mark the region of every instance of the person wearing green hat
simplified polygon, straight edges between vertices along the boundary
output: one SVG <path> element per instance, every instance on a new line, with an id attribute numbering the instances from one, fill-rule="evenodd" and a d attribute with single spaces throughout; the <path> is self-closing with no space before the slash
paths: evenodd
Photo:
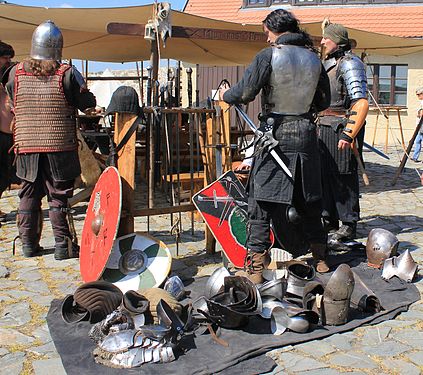
<path id="1" fill-rule="evenodd" d="M 359 185 L 357 169 L 358 165 L 355 154 L 360 157 L 358 150 L 361 150 L 364 137 L 364 125 L 368 110 L 366 69 L 362 61 L 352 53 L 348 32 L 343 25 L 332 23 L 324 20 L 321 44 L 324 48 L 325 57 L 323 63 L 330 80 L 331 90 L 331 103 L 329 108 L 319 114 L 319 139 L 321 156 L 323 197 L 323 222 L 328 230 L 335 229 L 336 231 L 332 236 L 329 243 L 354 239 L 356 233 L 356 226 L 359 219 Z M 342 225 L 338 226 L 340 220 Z"/>

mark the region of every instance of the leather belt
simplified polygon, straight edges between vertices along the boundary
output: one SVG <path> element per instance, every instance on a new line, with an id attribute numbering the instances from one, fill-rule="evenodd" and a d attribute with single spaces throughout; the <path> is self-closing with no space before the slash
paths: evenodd
<path id="1" fill-rule="evenodd" d="M 319 113 L 319 117 L 324 116 L 344 116 L 346 115 L 346 111 L 337 111 L 329 109 L 328 109 Z"/>

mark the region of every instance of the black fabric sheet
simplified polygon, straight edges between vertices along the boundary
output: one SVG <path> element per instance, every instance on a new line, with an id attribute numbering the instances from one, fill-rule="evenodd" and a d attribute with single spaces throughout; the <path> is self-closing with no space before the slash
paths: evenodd
<path id="1" fill-rule="evenodd" d="M 133 369 L 114 369 L 95 363 L 92 354 L 95 345 L 88 337 L 88 332 L 91 326 L 88 322 L 80 322 L 76 324 L 68 324 L 62 320 L 60 310 L 61 300 L 53 301 L 47 316 L 47 320 L 51 335 L 66 371 L 70 375 L 96 375 L 100 373 L 105 375 L 136 374 L 140 373 L 148 375 L 174 374 L 178 375 L 193 374 L 214 374 L 218 373 L 235 375 L 240 374 L 257 374 L 271 371 L 275 365 L 273 360 L 261 354 L 275 348 L 296 344 L 329 336 L 333 334 L 348 331 L 365 324 L 376 324 L 393 318 L 399 313 L 407 310 L 410 304 L 420 299 L 420 295 L 416 287 L 412 284 L 407 284 L 396 278 L 388 282 L 382 279 L 380 270 L 371 269 L 364 263 L 360 263 L 352 268 L 379 298 L 385 310 L 373 315 L 362 313 L 352 308 L 348 324 L 340 326 L 332 326 L 319 327 L 313 331 L 305 334 L 286 332 L 279 336 L 275 336 L 270 333 L 270 320 L 266 320 L 256 317 L 251 318 L 247 326 L 238 330 L 221 329 L 221 338 L 229 343 L 229 347 L 223 347 L 211 339 L 210 335 L 204 335 L 194 338 L 190 337 L 184 340 L 184 346 L 190 349 L 180 355 L 175 362 L 164 364 L 149 364 Z M 186 289 L 191 291 L 191 296 L 193 300 L 202 294 L 208 278 L 197 278 Z M 351 260 L 354 264 L 354 258 L 347 259 L 340 256 L 335 262 Z"/>

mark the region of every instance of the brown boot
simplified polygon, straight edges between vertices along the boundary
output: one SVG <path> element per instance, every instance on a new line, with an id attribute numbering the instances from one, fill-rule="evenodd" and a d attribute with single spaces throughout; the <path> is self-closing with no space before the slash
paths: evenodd
<path id="1" fill-rule="evenodd" d="M 310 244 L 310 250 L 312 254 L 313 258 L 315 262 L 315 267 L 318 273 L 325 273 L 329 271 L 329 267 L 326 262 L 327 254 L 327 249 L 326 244 L 325 244 L 313 243 L 315 244 Z"/>
<path id="2" fill-rule="evenodd" d="M 270 263 L 271 258 L 269 253 L 266 251 L 262 253 L 252 252 L 248 253 L 246 261 L 246 268 L 244 271 L 240 271 L 236 272 L 235 276 L 242 276 L 247 277 L 255 284 L 262 284 L 264 281 L 263 274 L 263 270 L 267 268 Z"/>

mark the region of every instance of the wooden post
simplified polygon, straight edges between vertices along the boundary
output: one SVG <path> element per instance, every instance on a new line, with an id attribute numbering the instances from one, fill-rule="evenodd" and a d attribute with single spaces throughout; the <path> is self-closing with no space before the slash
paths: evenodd
<path id="1" fill-rule="evenodd" d="M 376 118 L 374 131 L 373 133 L 372 146 L 374 146 L 375 142 L 376 135 L 377 131 L 378 122 L 379 118 L 379 113 L 378 111 Z"/>
<path id="2" fill-rule="evenodd" d="M 135 148 L 136 132 L 134 132 L 127 142 L 118 153 L 118 159 L 117 164 L 119 173 L 121 177 L 122 187 L 122 211 L 118 233 L 118 236 L 126 235 L 134 232 L 134 199 L 135 177 Z M 129 129 L 138 115 L 123 113 L 116 113 L 114 141 L 118 145 Z"/>
<path id="3" fill-rule="evenodd" d="M 388 151 L 389 132 L 389 108 L 387 108 L 386 111 L 387 111 L 386 126 L 385 141 L 385 145 L 384 150 L 386 154 Z"/>
<path id="4" fill-rule="evenodd" d="M 400 114 L 400 108 L 396 108 L 397 112 L 398 119 L 400 132 L 401 138 L 401 140 L 403 148 L 405 148 L 405 142 L 403 132 L 401 119 Z"/>

